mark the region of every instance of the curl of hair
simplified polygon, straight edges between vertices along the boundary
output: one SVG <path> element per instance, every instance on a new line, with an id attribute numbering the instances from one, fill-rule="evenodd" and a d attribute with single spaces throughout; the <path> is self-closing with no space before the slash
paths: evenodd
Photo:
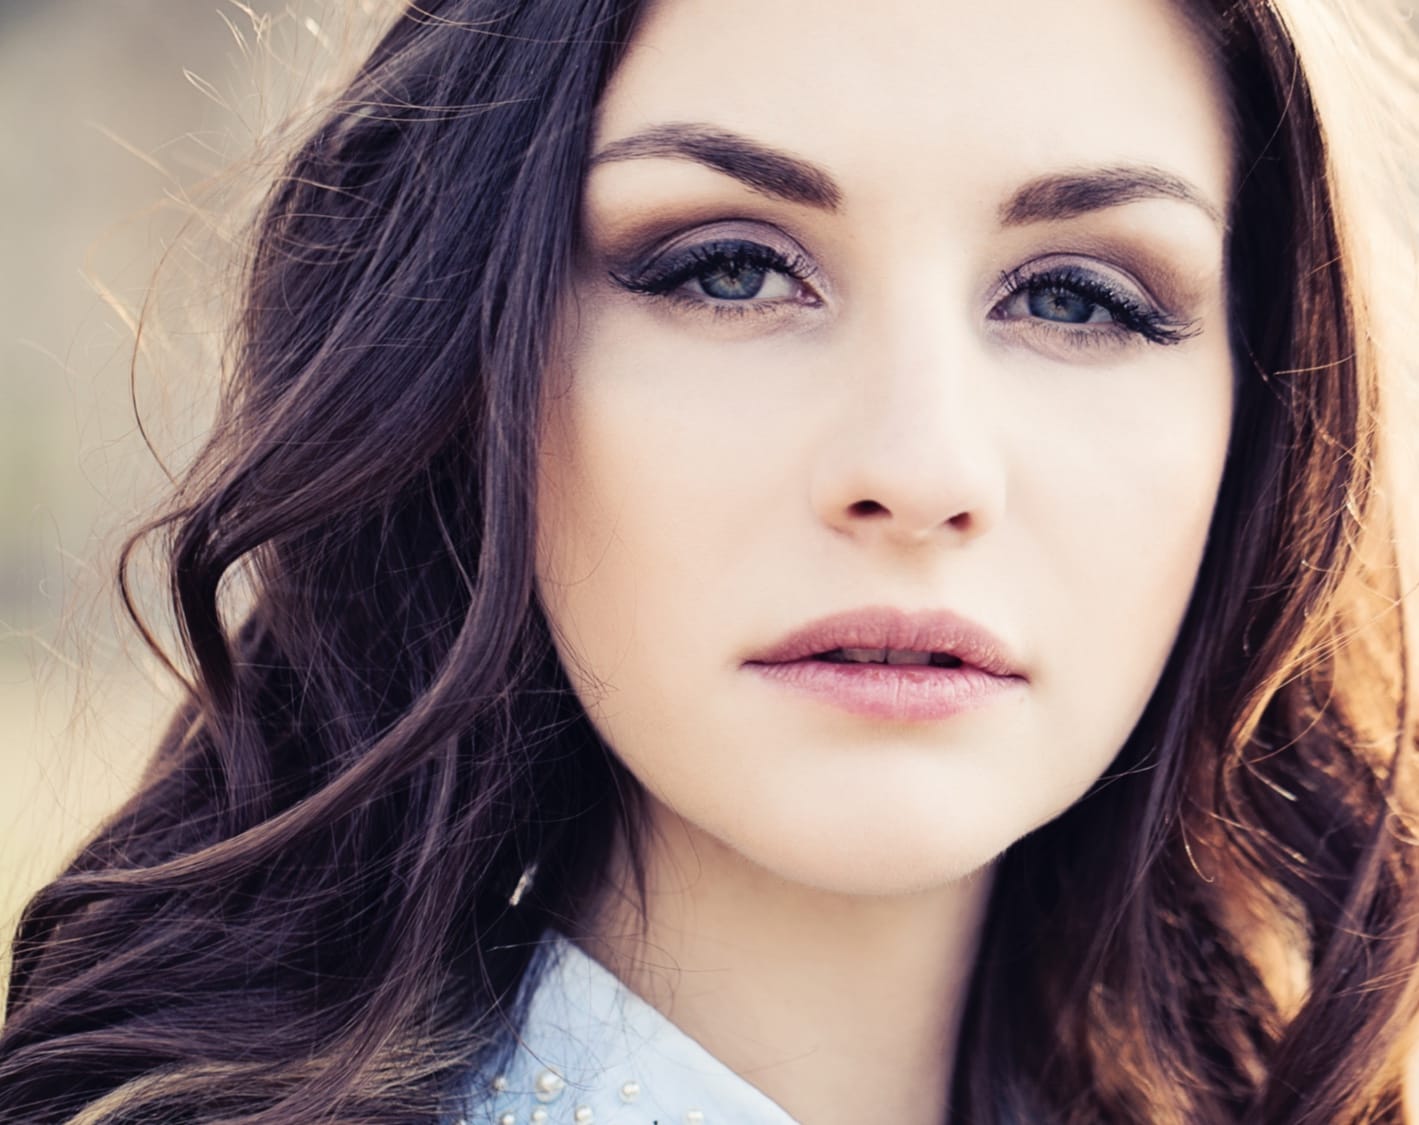
<path id="1" fill-rule="evenodd" d="M 429 0 L 404 12 L 274 185 L 255 229 L 229 387 L 213 437 L 151 533 L 168 537 L 172 597 L 194 682 L 139 791 L 28 906 L 17 933 L 0 1054 L 0 1120 L 30 1123 L 428 1123 L 458 1114 L 460 1090 L 504 1045 L 536 937 L 550 924 L 572 930 L 599 889 L 614 837 L 636 838 L 638 789 L 592 731 L 560 669 L 533 591 L 534 457 L 542 372 L 575 244 L 580 181 L 596 105 L 641 8 L 625 0 Z M 1285 24 L 1270 3 L 1217 1 L 1198 13 L 1230 79 L 1239 163 L 1228 250 L 1238 401 L 1229 459 L 1193 602 L 1153 701 L 1107 776 L 1086 799 L 1002 857 L 963 1028 L 953 1096 L 954 1119 L 983 1125 L 1121 1122 L 1330 1124 L 1401 1121 L 1401 1069 L 1416 1014 L 1416 853 L 1402 821 L 1414 809 L 1413 748 L 1391 499 L 1379 485 L 1381 378 L 1320 120 Z M 535 858 L 536 888 L 515 910 L 507 895 Z M 254 593 L 235 621 L 226 588 L 241 574 Z"/>

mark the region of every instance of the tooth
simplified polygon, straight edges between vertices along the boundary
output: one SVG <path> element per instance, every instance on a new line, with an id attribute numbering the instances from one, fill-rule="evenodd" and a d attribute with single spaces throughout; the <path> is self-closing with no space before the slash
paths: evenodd
<path id="1" fill-rule="evenodd" d="M 887 659 L 887 650 L 883 648 L 876 649 L 856 648 L 843 648 L 841 651 L 845 660 L 855 662 L 865 662 L 882 663 Z"/>
<path id="2" fill-rule="evenodd" d="M 888 664 L 897 665 L 928 665 L 931 661 L 931 654 L 924 652 L 915 652 L 903 650 L 892 650 L 887 653 L 886 660 Z"/>

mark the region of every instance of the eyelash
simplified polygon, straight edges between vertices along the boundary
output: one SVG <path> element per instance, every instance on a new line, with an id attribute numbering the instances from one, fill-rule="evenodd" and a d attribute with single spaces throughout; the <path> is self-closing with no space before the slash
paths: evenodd
<path id="1" fill-rule="evenodd" d="M 1079 337 L 1096 336 L 1101 333 L 1129 333 L 1155 344 L 1175 345 L 1195 334 L 1195 324 L 1178 319 L 1152 306 L 1101 276 L 1073 266 L 1059 266 L 1032 273 L 1025 267 L 1002 273 L 1000 285 L 1003 295 L 992 309 L 992 317 L 1003 319 L 995 314 L 1021 293 L 1037 296 L 1061 296 L 1079 298 L 1106 311 L 1112 319 L 1108 323 L 1077 326 L 1035 318 L 1053 329 Z"/>
<path id="2" fill-rule="evenodd" d="M 766 312 L 785 303 L 786 299 L 767 301 L 717 299 L 708 295 L 697 295 L 682 291 L 686 281 L 704 278 L 731 265 L 738 269 L 749 268 L 785 275 L 801 285 L 816 273 L 810 262 L 801 255 L 787 254 L 763 244 L 743 239 L 719 239 L 695 245 L 674 253 L 634 274 L 610 273 L 612 280 L 629 291 L 655 297 L 664 297 L 720 315 L 740 315 Z M 794 303 L 816 305 L 822 302 L 815 298 Z"/>
<path id="3" fill-rule="evenodd" d="M 1002 295 L 991 309 L 992 319 L 1027 319 L 1080 345 L 1133 335 L 1156 345 L 1177 345 L 1194 334 L 1195 326 L 1154 307 L 1101 276 L 1074 266 L 1055 266 L 1031 273 L 1027 266 L 1004 272 L 999 282 Z M 732 265 L 737 270 L 747 267 L 785 275 L 801 285 L 816 272 L 805 257 L 785 253 L 760 243 L 741 239 L 717 239 L 689 247 L 630 275 L 611 271 L 611 280 L 631 292 L 670 300 L 719 316 L 738 316 L 769 313 L 786 303 L 819 304 L 819 299 L 795 302 L 782 298 L 767 301 L 719 299 L 684 291 L 686 282 L 707 277 Z M 1106 311 L 1112 319 L 1105 323 L 1072 324 L 1039 318 L 1006 318 L 998 313 L 1021 293 L 1037 296 L 1063 296 L 1081 299 Z"/>

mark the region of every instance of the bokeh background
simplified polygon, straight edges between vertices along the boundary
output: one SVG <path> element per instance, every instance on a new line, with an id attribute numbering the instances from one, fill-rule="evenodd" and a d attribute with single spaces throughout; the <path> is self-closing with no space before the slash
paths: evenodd
<path id="1" fill-rule="evenodd" d="M 0 0 L 0 461 L 0 935 L 2 951 L 22 902 L 133 785 L 177 692 L 120 616 L 111 575 L 122 538 L 161 495 L 165 471 L 189 456 L 210 415 L 218 378 L 216 333 L 242 223 L 280 144 L 271 132 L 300 108 L 317 102 L 393 8 L 384 0 Z M 151 604 L 156 592 L 140 567 L 139 590 Z"/>

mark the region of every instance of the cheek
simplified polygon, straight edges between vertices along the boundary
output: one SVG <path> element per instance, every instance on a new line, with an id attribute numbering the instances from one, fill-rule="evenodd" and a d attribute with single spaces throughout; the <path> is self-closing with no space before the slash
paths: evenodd
<path id="1" fill-rule="evenodd" d="M 628 685 L 640 675 L 668 679 L 677 660 L 722 639 L 727 621 L 709 602 L 725 586 L 727 568 L 744 567 L 752 545 L 769 539 L 775 573 L 789 564 L 782 539 L 787 492 L 793 488 L 794 420 L 811 385 L 809 368 L 799 378 L 770 380 L 765 372 L 782 372 L 778 356 L 731 363 L 716 350 L 622 316 L 603 312 L 572 354 L 543 413 L 538 466 L 538 571 L 541 596 L 551 622 L 564 638 L 563 658 L 574 652 L 602 693 L 616 670 Z M 748 612 L 770 593 L 763 573 L 734 585 L 736 608 Z"/>
<path id="2" fill-rule="evenodd" d="M 576 406 L 568 393 L 554 399 L 543 412 L 538 459 L 536 572 L 539 594 L 567 673 L 589 706 L 588 689 L 605 669 L 604 650 L 626 649 L 635 624 L 635 608 L 628 589 L 618 579 L 623 574 L 618 558 L 623 546 L 614 533 L 617 509 L 601 485 L 608 474 L 611 496 L 618 480 L 628 485 L 637 475 L 630 464 L 604 464 L 596 457 L 597 443 L 587 443 L 575 416 Z M 632 498 L 622 491 L 623 504 Z"/>
<path id="3" fill-rule="evenodd" d="M 674 659 L 668 646 L 656 644 L 657 631 L 669 628 L 665 608 L 685 604 L 684 592 L 702 588 L 715 560 L 697 492 L 713 479 L 714 452 L 687 439 L 684 406 L 657 392 L 654 379 L 628 379 L 624 370 L 600 372 L 588 361 L 578 371 L 577 384 L 551 400 L 544 413 L 539 451 L 537 572 L 540 595 L 570 677 L 595 719 L 619 708 L 618 689 L 643 678 L 642 664 L 653 651 Z"/>
<path id="4" fill-rule="evenodd" d="M 1054 413 L 1074 420 L 1069 432 L 1042 433 L 1034 452 L 1040 468 L 1017 496 L 1017 515 L 1033 535 L 1032 546 L 1047 561 L 1054 596 L 1038 606 L 1072 659 L 1053 664 L 1059 680 L 1079 692 L 1077 706 L 1095 712 L 1094 721 L 1122 730 L 1119 742 L 1141 713 L 1166 662 L 1189 601 L 1207 539 L 1230 433 L 1232 386 L 1230 359 L 1219 347 L 1174 370 L 1140 374 L 1163 376 L 1155 382 L 1137 381 L 1096 398 L 1093 408 Z M 1090 669 L 1110 669 L 1110 677 L 1090 678 Z"/>

